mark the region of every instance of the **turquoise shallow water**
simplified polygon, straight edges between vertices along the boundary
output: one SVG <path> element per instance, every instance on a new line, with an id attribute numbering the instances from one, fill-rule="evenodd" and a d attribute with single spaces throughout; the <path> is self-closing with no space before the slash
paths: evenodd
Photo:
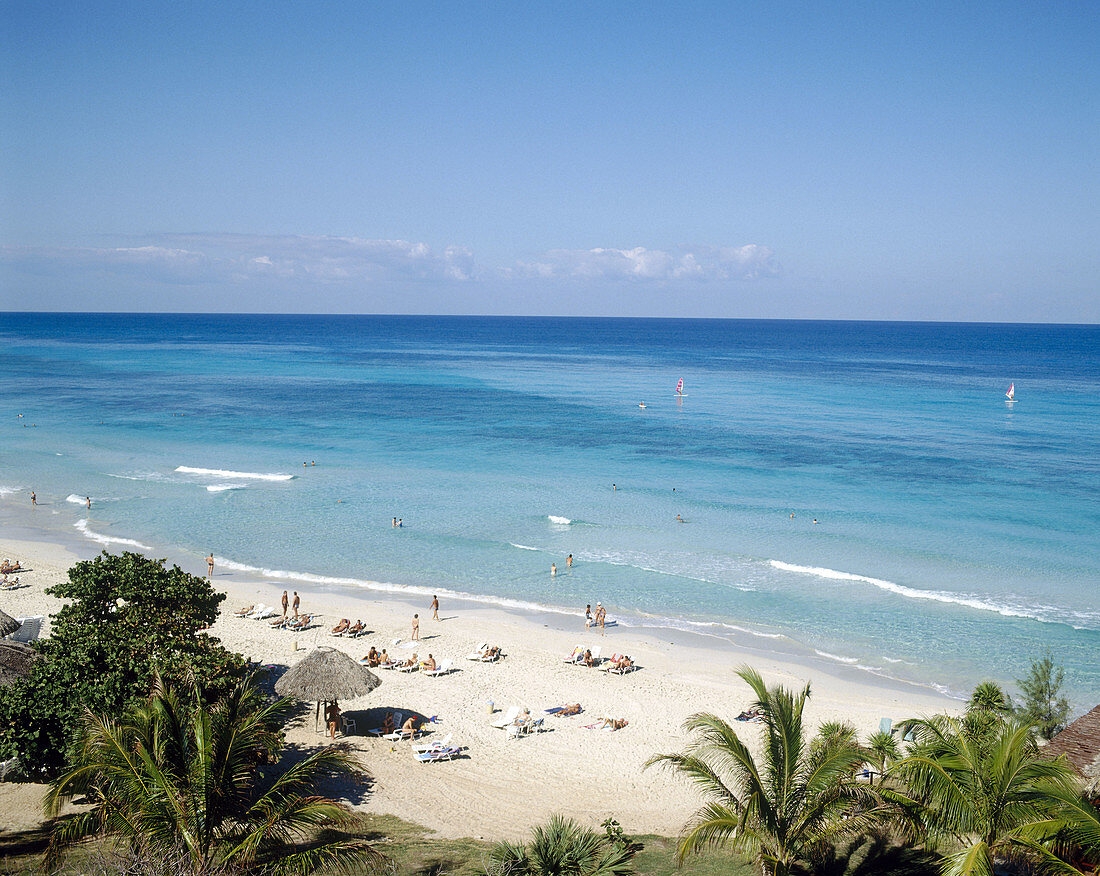
<path id="1" fill-rule="evenodd" d="M 668 626 L 801 653 L 959 692 L 986 676 L 1010 682 L 1047 646 L 1065 664 L 1069 691 L 1082 706 L 1100 696 L 1100 327 L 667 320 L 7 314 L 0 335 L 0 486 L 6 501 L 24 503 L 35 488 L 51 524 L 120 549 L 129 541 L 199 556 L 213 549 L 223 566 L 261 568 L 269 578 L 306 573 L 303 588 L 324 585 L 463 594 L 499 604 L 573 613 L 600 599 L 623 623 Z M 1017 404 L 1003 401 L 1009 382 L 1016 384 Z M 687 397 L 673 394 L 682 376 Z"/>

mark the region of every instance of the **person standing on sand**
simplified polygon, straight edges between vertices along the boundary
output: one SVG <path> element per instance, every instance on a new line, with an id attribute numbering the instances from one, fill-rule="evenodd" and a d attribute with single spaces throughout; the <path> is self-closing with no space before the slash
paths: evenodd
<path id="1" fill-rule="evenodd" d="M 295 620 L 297 620 L 299 616 L 300 598 L 296 591 L 293 591 L 293 597 L 292 608 Z"/>
<path id="2" fill-rule="evenodd" d="M 606 610 L 602 607 L 602 603 L 597 602 L 597 607 L 595 615 L 595 621 L 600 630 L 602 636 L 605 633 Z"/>
<path id="3" fill-rule="evenodd" d="M 433 595 L 433 598 L 430 606 L 433 612 L 433 619 L 437 621 L 441 621 L 438 615 L 439 604 L 438 597 Z"/>
<path id="4" fill-rule="evenodd" d="M 414 642 L 419 640 L 419 623 L 418 614 L 414 614 L 412 625 L 412 631 L 411 638 Z"/>
<path id="5" fill-rule="evenodd" d="M 208 572 L 207 577 L 212 578 L 214 570 L 214 557 L 212 553 L 206 558 L 208 565 Z"/>
<path id="6" fill-rule="evenodd" d="M 281 599 L 282 615 L 285 620 L 288 612 L 288 606 L 289 602 L 287 592 L 288 591 L 284 590 Z"/>
<path id="7" fill-rule="evenodd" d="M 31 494 L 31 498 L 32 506 L 36 506 L 37 502 L 36 495 L 34 491 L 32 491 Z"/>
<path id="8" fill-rule="evenodd" d="M 587 629 L 591 627 L 593 620 L 592 613 L 591 604 L 586 604 L 585 621 L 585 628 Z"/>

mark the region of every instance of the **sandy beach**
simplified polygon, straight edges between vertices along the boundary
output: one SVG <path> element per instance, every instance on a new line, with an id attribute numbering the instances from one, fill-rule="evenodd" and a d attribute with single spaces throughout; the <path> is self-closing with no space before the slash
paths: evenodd
<path id="1" fill-rule="evenodd" d="M 352 745 L 373 782 L 350 795 L 352 805 L 373 812 L 397 815 L 451 837 L 514 838 L 558 811 L 592 824 L 614 816 L 629 832 L 675 835 L 699 802 L 694 790 L 680 779 L 642 767 L 651 754 L 679 750 L 686 741 L 680 725 L 691 713 L 708 710 L 732 720 L 749 702 L 748 689 L 733 672 L 748 661 L 771 683 L 812 686 L 808 721 L 848 720 L 865 736 L 877 729 L 880 721 L 959 708 L 958 702 L 918 688 L 842 678 L 815 668 L 749 654 L 669 642 L 653 631 L 611 627 L 603 637 L 579 624 L 572 633 L 487 607 L 453 609 L 444 602 L 436 623 L 427 604 L 419 608 L 421 642 L 409 644 L 414 607 L 374 594 L 354 597 L 300 590 L 303 612 L 318 613 L 317 625 L 302 634 L 273 629 L 265 622 L 235 617 L 231 612 L 250 603 L 278 604 L 284 586 L 215 570 L 214 585 L 228 595 L 221 616 L 210 632 L 230 648 L 262 663 L 290 667 L 319 645 L 343 650 L 358 660 L 374 645 L 396 655 L 453 660 L 458 670 L 440 677 L 375 669 L 383 684 L 364 699 L 340 703 L 345 714 L 355 719 L 360 734 L 388 709 L 410 710 L 439 720 L 428 727 L 438 738 L 448 734 L 466 749 L 454 762 L 419 764 L 407 746 L 362 735 L 337 736 Z M 79 558 L 58 544 L 0 539 L 0 555 L 20 560 L 30 571 L 19 576 L 25 587 L 0 594 L 0 607 L 13 616 L 54 613 L 62 603 L 44 593 Z M 562 662 L 576 644 L 630 655 L 640 668 L 624 677 Z M 512 740 L 489 724 L 489 702 L 495 703 L 496 717 L 512 705 L 529 708 L 534 717 L 544 717 L 548 731 Z M 315 731 L 313 710 L 289 730 L 288 742 L 304 746 L 327 745 L 327 738 Z M 13 792 L 3 799 L 8 826 L 34 821 L 33 811 L 15 812 L 41 796 Z M 329 634 L 341 617 L 361 618 L 371 633 L 352 641 Z M 464 659 L 482 642 L 500 646 L 506 656 L 495 664 Z M 543 713 L 548 708 L 576 701 L 584 707 L 579 716 L 559 718 Z M 615 732 L 585 728 L 605 716 L 628 719 L 629 725 Z M 736 724 L 752 742 L 759 732 L 753 724 Z"/>

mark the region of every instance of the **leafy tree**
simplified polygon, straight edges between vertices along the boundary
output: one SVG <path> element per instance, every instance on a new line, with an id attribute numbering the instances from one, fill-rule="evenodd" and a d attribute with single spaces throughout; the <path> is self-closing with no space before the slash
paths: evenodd
<path id="1" fill-rule="evenodd" d="M 752 855 L 765 875 L 786 876 L 794 871 L 797 862 L 807 860 L 825 844 L 847 833 L 858 833 L 874 821 L 876 797 L 869 787 L 855 781 L 854 772 L 866 755 L 846 732 L 836 732 L 810 745 L 803 721 L 803 708 L 810 694 L 809 686 L 796 693 L 779 686 L 768 689 L 757 671 L 745 666 L 737 674 L 752 688 L 765 723 L 762 762 L 758 763 L 730 725 L 713 714 L 697 714 L 688 719 L 684 728 L 697 736 L 684 753 L 657 755 L 648 764 L 662 764 L 690 778 L 702 790 L 707 801 L 695 814 L 679 844 L 680 859 L 705 847 L 729 844 L 738 851 Z"/>
<path id="2" fill-rule="evenodd" d="M 202 874 L 230 867 L 242 872 L 262 868 L 267 872 L 308 873 L 327 865 L 378 864 L 383 858 L 362 840 L 340 840 L 287 850 L 287 843 L 308 836 L 317 826 L 346 823 L 350 814 L 346 807 L 311 792 L 316 781 L 357 772 L 353 758 L 341 748 L 325 747 L 292 765 L 276 763 L 282 744 L 281 729 L 294 709 L 289 700 L 266 701 L 249 677 L 208 707 L 195 686 L 182 694 L 158 678 L 149 699 L 131 708 L 119 722 L 87 712 L 84 723 L 86 733 L 76 767 L 53 782 L 46 801 L 49 812 L 55 817 L 64 801 L 83 794 L 94 804 L 92 810 L 59 823 L 53 835 L 47 864 L 57 864 L 68 845 L 94 834 L 112 834 L 152 855 L 184 862 L 191 873 Z"/>
<path id="3" fill-rule="evenodd" d="M 941 872 L 946 876 L 990 876 L 996 860 L 1027 861 L 1040 872 L 1079 873 L 1055 853 L 1058 844 L 1082 829 L 1082 820 L 1073 811 L 1073 801 L 1080 799 L 1072 769 L 1064 760 L 1042 757 L 1027 724 L 1008 719 L 976 725 L 963 718 L 939 716 L 907 721 L 902 725 L 916 736 L 908 756 L 897 763 L 890 774 L 901 781 L 906 790 L 885 789 L 882 795 L 897 805 L 912 835 L 921 836 L 933 849 L 946 842 L 953 850 L 942 859 Z M 1089 836 L 1087 826 L 1078 838 Z"/>
<path id="4" fill-rule="evenodd" d="M 997 715 L 1004 715 L 1010 713 L 1012 709 L 1011 701 L 1002 688 L 996 683 L 992 681 L 984 681 L 976 686 L 967 705 L 967 711 L 974 712 L 984 712 Z"/>
<path id="5" fill-rule="evenodd" d="M 56 776 L 74 753 L 83 710 L 117 715 L 132 701 L 146 696 L 156 675 L 179 681 L 191 674 L 210 680 L 207 694 L 215 698 L 242 678 L 246 670 L 243 659 L 221 647 L 216 639 L 199 632 L 213 624 L 224 596 L 215 592 L 208 581 L 134 553 L 104 554 L 92 560 L 78 563 L 69 570 L 68 580 L 46 591 L 69 601 L 53 618 L 51 637 L 38 645 L 44 659 L 36 661 L 29 676 L 0 691 L 0 757 L 18 756 L 25 773 L 33 777 Z"/>
<path id="6" fill-rule="evenodd" d="M 869 738 L 866 748 L 867 758 L 878 767 L 880 775 L 884 776 L 892 764 L 900 758 L 900 749 L 897 739 L 892 733 L 880 730 L 875 732 Z"/>
<path id="7" fill-rule="evenodd" d="M 606 833 L 602 835 L 557 814 L 544 826 L 534 827 L 531 841 L 524 845 L 501 841 L 491 850 L 487 870 L 488 876 L 628 876 L 634 872 L 633 859 L 637 849 L 620 835 L 613 835 L 613 828 L 605 821 Z"/>
<path id="8" fill-rule="evenodd" d="M 1065 678 L 1063 667 L 1054 663 L 1051 653 L 1047 651 L 1042 658 L 1033 661 L 1028 677 L 1015 680 L 1023 695 L 1023 700 L 1014 713 L 1021 720 L 1036 726 L 1038 734 L 1048 741 L 1065 727 L 1070 708 L 1068 699 L 1059 695 Z"/>

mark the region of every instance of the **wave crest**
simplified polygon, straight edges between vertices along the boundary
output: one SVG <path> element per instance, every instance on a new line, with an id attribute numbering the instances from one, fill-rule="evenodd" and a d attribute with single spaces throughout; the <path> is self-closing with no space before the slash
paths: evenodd
<path id="1" fill-rule="evenodd" d="M 175 471 L 181 473 L 226 478 L 252 480 L 279 481 L 287 481 L 293 479 L 294 475 L 278 473 L 254 473 L 184 466 L 177 466 Z"/>
<path id="2" fill-rule="evenodd" d="M 86 537 L 104 546 L 117 545 L 133 547 L 149 551 L 154 549 L 149 546 L 132 539 L 113 537 L 94 532 L 88 528 L 88 522 L 85 518 L 74 523 L 74 527 Z"/>

